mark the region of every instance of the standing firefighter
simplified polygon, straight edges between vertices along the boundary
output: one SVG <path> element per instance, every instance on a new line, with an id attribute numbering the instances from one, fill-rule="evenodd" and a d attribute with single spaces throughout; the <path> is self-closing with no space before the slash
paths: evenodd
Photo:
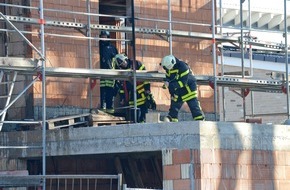
<path id="1" fill-rule="evenodd" d="M 113 98 L 115 94 L 114 92 L 115 80 L 101 79 L 100 82 L 100 104 L 101 102 L 100 108 L 107 111 L 109 113 L 114 113 L 113 104 Z M 108 41 L 104 40 L 100 40 L 100 68 L 103 69 L 114 69 L 113 65 L 113 61 L 112 61 L 115 55 L 118 54 L 118 51 L 115 46 L 114 46 Z M 107 31 L 101 31 L 100 36 L 100 38 L 109 38 L 111 34 Z"/>
<path id="2" fill-rule="evenodd" d="M 197 98 L 197 88 L 196 79 L 192 73 L 191 69 L 185 62 L 181 61 L 172 55 L 168 55 L 163 58 L 161 64 L 163 68 L 166 72 L 166 81 L 163 87 L 168 88 L 171 98 L 171 103 L 168 116 L 166 116 L 165 121 L 178 122 L 178 113 L 184 102 L 187 102 L 188 105 L 192 114 L 193 120 L 204 120 L 204 115 L 200 106 L 200 104 Z"/>
<path id="3" fill-rule="evenodd" d="M 137 121 L 138 123 L 143 122 L 145 122 L 146 118 L 146 113 L 148 113 L 148 108 L 155 109 L 156 109 L 156 105 L 154 100 L 150 91 L 150 83 L 145 81 L 143 82 L 137 81 L 136 88 L 137 103 L 137 107 L 140 111 L 137 112 Z M 122 85 L 122 87 L 120 91 L 121 103 L 123 105 L 128 104 L 133 107 L 134 105 L 134 87 L 131 81 L 124 81 Z M 133 60 L 129 59 L 126 55 L 122 54 L 117 54 L 115 57 L 115 61 L 116 69 L 133 69 Z M 135 62 L 135 66 L 136 70 L 145 70 L 145 65 L 141 63 L 142 62 L 136 60 Z M 130 116 L 132 121 L 134 121 L 134 111 L 132 108 Z M 150 102 L 150 105 L 148 105 L 148 102 Z"/>

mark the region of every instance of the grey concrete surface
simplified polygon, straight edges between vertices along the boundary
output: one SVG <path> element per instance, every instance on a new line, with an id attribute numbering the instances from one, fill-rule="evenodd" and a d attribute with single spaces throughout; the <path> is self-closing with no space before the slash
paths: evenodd
<path id="1" fill-rule="evenodd" d="M 169 123 L 159 123 L 131 124 L 112 126 L 106 126 L 47 130 L 46 146 L 47 156 L 70 155 L 98 154 L 111 153 L 140 152 L 176 149 L 228 149 L 243 150 L 247 149 L 268 150 L 290 150 L 290 125 L 271 125 L 242 123 L 198 121 L 187 122 Z M 41 149 L 34 148 L 18 149 L 5 149 L 4 146 L 41 146 L 42 142 L 42 131 L 26 131 L 24 132 L 4 132 L 0 133 L 0 142 L 2 147 L 0 155 L 7 157 L 37 157 L 41 156 Z"/>

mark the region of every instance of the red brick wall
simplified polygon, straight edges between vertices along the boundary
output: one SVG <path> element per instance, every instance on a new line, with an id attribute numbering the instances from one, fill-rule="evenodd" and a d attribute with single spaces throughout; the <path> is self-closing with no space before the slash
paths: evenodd
<path id="1" fill-rule="evenodd" d="M 46 66 L 51 67 L 86 68 L 89 68 L 88 44 L 88 40 L 82 38 L 84 35 L 79 31 L 73 28 L 51 27 L 47 26 L 45 29 L 45 33 L 50 34 L 48 33 L 54 34 L 65 35 L 68 37 L 61 37 L 49 35 L 45 36 Z M 90 88 L 88 79 L 76 78 L 59 78 L 47 77 L 47 106 L 74 106 L 82 108 L 89 108 L 89 94 Z M 56 1 L 44 1 L 44 9 L 57 9 L 57 12 L 49 11 L 44 11 L 44 19 L 51 21 L 62 21 L 83 23 L 87 23 L 87 16 L 84 14 L 79 14 L 67 13 L 64 11 L 87 12 L 86 3 L 82 1 Z M 99 60 L 98 48 L 96 40 L 92 40 L 92 60 L 93 68 L 98 68 Z M 41 85 L 41 81 L 40 81 L 34 85 L 34 104 L 40 106 L 42 100 Z M 99 94 L 97 86 L 93 90 L 93 103 L 95 107 L 97 106 Z M 91 1 L 91 11 L 98 14 L 98 1 Z M 33 34 L 32 41 L 36 47 L 40 47 L 40 41 L 39 36 Z M 31 15 L 34 18 L 39 18 L 38 12 L 32 10 Z M 39 1 L 32 1 L 31 6 L 39 6 Z M 39 26 L 34 26 L 31 31 L 39 31 Z M 92 36 L 98 36 L 98 31 L 92 31 Z M 92 17 L 94 24 L 99 19 L 95 17 Z M 34 52 L 34 57 L 39 57 L 35 54 Z"/>
<path id="2" fill-rule="evenodd" d="M 45 33 L 56 33 L 62 35 L 76 36 L 74 38 L 60 37 L 49 35 L 45 35 L 46 67 L 53 67 L 88 68 L 89 64 L 87 40 L 81 39 L 84 36 L 79 31 L 72 29 L 57 27 L 51 27 L 45 26 Z M 74 106 L 84 108 L 89 108 L 89 79 L 57 78 L 48 78 L 47 80 L 47 106 Z M 173 37 L 173 51 L 174 55 L 188 62 L 196 75 L 212 75 L 213 71 L 211 52 L 211 41 L 177 37 Z M 169 53 L 169 43 L 157 35 L 136 33 L 136 51 L 137 59 L 145 63 L 147 70 L 161 70 L 159 65 L 161 58 Z M 190 1 L 190 3 L 182 1 L 172 1 L 172 15 L 173 21 L 180 21 L 207 24 L 211 23 L 211 1 Z M 44 8 L 51 9 L 66 10 L 58 12 L 45 11 L 44 17 L 48 20 L 64 21 L 86 23 L 88 18 L 84 15 L 67 13 L 64 11 L 69 11 L 86 12 L 86 3 L 82 1 L 54 1 L 44 0 Z M 168 7 L 167 2 L 146 1 L 135 1 L 135 17 L 152 18 L 162 20 L 168 20 Z M 163 90 L 160 83 L 154 83 L 152 86 L 152 91 L 157 101 L 158 106 L 158 110 L 167 111 L 170 103 L 170 97 L 167 90 Z M 207 86 L 201 86 L 199 89 L 199 98 L 204 111 L 207 112 L 213 112 L 213 92 L 211 88 Z M 210 27 L 200 26 L 194 25 L 188 26 L 180 24 L 173 24 L 173 30 L 178 30 L 198 32 L 211 33 Z M 153 28 L 168 29 L 168 23 L 137 20 L 136 27 L 146 27 Z M 41 86 L 39 81 L 34 87 L 34 106 L 41 106 Z M 98 68 L 99 57 L 97 41 L 93 40 L 92 50 L 93 54 L 93 68 Z M 97 107 L 99 100 L 99 81 L 97 81 L 97 85 L 93 90 L 93 106 Z M 32 34 L 32 41 L 36 47 L 40 48 L 40 40 L 38 34 Z M 91 12 L 98 13 L 98 1 L 91 1 Z M 39 13 L 35 10 L 31 10 L 31 18 L 39 18 Z M 39 6 L 39 1 L 31 1 L 31 6 Z M 32 31 L 35 32 L 39 31 L 39 26 L 32 26 Z M 98 17 L 92 18 L 93 23 L 98 24 Z M 93 30 L 92 36 L 97 36 L 99 31 Z M 130 13 L 130 6 L 128 3 L 127 12 Z M 33 57 L 39 57 L 34 52 Z M 188 110 L 186 106 L 184 110 Z M 130 34 L 127 38 L 130 39 Z M 131 52 L 129 49 L 129 56 Z"/>
<path id="3" fill-rule="evenodd" d="M 173 187 L 174 190 L 189 190 L 193 189 L 198 190 L 232 189 L 239 190 L 255 190 L 259 189 L 264 190 L 270 190 L 274 189 L 285 190 L 290 188 L 290 162 L 288 158 L 290 155 L 290 151 L 286 151 L 246 150 L 218 150 L 202 149 L 200 150 L 179 150 L 167 151 L 165 160 L 163 162 L 163 170 L 164 186 L 169 189 Z M 191 163 L 193 167 L 193 172 L 188 174 L 190 166 Z M 194 188 L 191 188 L 191 184 L 194 184 Z M 192 174 L 193 180 L 189 179 Z"/>
<path id="4" fill-rule="evenodd" d="M 185 61 L 189 64 L 196 75 L 213 75 L 213 69 L 211 53 L 211 41 L 177 37 L 173 37 L 172 50 L 175 56 Z M 162 71 L 162 68 L 158 65 L 161 61 L 162 57 L 169 54 L 169 43 L 159 36 L 150 34 L 140 34 L 136 33 L 136 50 L 137 58 L 145 63 L 147 70 L 158 70 Z M 172 17 L 172 21 L 179 21 L 191 23 L 206 24 L 211 24 L 211 1 L 172 1 L 171 5 Z M 150 1 L 135 1 L 135 16 L 142 18 L 156 19 L 160 21 L 154 22 L 140 19 L 136 21 L 135 25 L 140 28 L 169 29 L 169 24 L 166 22 L 162 22 L 161 20 L 168 20 L 168 1 L 157 1 L 152 0 Z M 158 108 L 162 110 L 167 110 L 170 103 L 170 96 L 167 90 L 160 88 L 163 85 L 159 83 L 157 84 L 153 84 L 153 93 L 158 102 Z M 213 112 L 213 90 L 208 86 L 203 86 L 199 88 L 199 98 L 204 111 L 209 112 Z M 211 33 L 210 27 L 201 26 L 197 24 L 193 25 L 173 23 L 171 28 L 174 30 L 189 31 L 196 32 Z"/>

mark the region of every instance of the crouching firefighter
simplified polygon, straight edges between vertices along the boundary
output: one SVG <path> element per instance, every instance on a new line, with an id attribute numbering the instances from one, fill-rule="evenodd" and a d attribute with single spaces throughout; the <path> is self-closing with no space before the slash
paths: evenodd
<path id="1" fill-rule="evenodd" d="M 195 120 L 204 120 L 204 114 L 200 106 L 198 99 L 196 79 L 193 74 L 189 66 L 184 62 L 178 59 L 172 55 L 168 55 L 163 58 L 161 64 L 163 68 L 166 72 L 166 80 L 164 83 L 163 88 L 168 89 L 171 97 L 171 102 L 169 111 L 168 116 L 165 117 L 164 121 L 171 122 L 178 122 L 178 113 L 184 102 L 188 104 L 194 121 Z"/>
<path id="2" fill-rule="evenodd" d="M 145 122 L 146 120 L 146 113 L 148 113 L 148 105 L 151 109 L 155 108 L 156 110 L 156 105 L 150 90 L 150 83 L 146 81 L 141 82 L 137 80 L 136 89 L 136 94 L 137 100 L 136 98 L 137 110 L 137 121 L 138 123 Z M 134 107 L 134 87 L 132 82 L 130 81 L 123 81 L 122 86 L 120 90 L 121 104 L 124 105 L 128 105 L 132 108 Z M 116 69 L 133 69 L 133 60 L 129 59 L 126 55 L 122 54 L 117 54 L 115 57 L 115 65 Z M 136 70 L 145 70 L 145 65 L 141 63 L 142 62 L 136 60 L 135 62 L 135 66 Z M 130 112 L 130 120 L 134 122 L 134 113 L 135 113 L 134 109 L 131 109 Z"/>

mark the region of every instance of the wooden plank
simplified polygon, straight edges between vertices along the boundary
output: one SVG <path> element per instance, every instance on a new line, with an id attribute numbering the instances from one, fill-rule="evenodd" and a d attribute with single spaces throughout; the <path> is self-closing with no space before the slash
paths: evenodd
<path id="1" fill-rule="evenodd" d="M 76 115 L 61 117 L 47 120 L 46 122 L 47 122 L 48 129 L 53 129 L 66 127 L 73 126 L 75 127 L 81 125 L 88 126 L 91 122 L 91 114 L 79 114 L 81 115 Z"/>
<path id="2" fill-rule="evenodd" d="M 110 125 L 114 125 L 130 123 L 130 121 L 128 121 L 123 117 L 114 116 L 105 112 L 104 112 L 100 110 L 93 110 L 91 117 L 91 118 L 93 125 L 93 126 Z"/>

